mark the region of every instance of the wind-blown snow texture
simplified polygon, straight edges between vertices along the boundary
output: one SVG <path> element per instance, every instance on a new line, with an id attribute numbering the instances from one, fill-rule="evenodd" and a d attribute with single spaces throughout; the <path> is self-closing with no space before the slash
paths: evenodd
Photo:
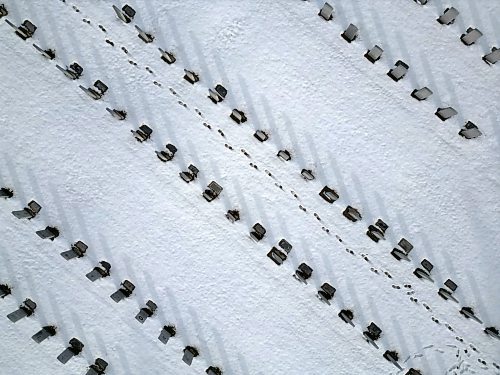
<path id="1" fill-rule="evenodd" d="M 209 365 L 219 366 L 227 374 L 402 374 L 412 367 L 426 374 L 500 374 L 500 342 L 482 332 L 486 326 L 500 327 L 500 202 L 500 66 L 485 64 L 480 58 L 500 43 L 500 4 L 496 1 L 432 0 L 424 7 L 412 1 L 330 1 L 337 13 L 330 23 L 317 16 L 322 1 L 217 0 L 128 1 L 138 11 L 131 25 L 117 20 L 110 1 L 4 0 L 10 21 L 17 25 L 29 18 L 38 28 L 33 38 L 23 42 L 2 19 L 0 23 L 0 106 L 0 187 L 12 187 L 15 197 L 0 201 L 0 283 L 11 285 L 13 294 L 0 301 L 0 374 L 83 374 L 98 356 L 110 362 L 106 374 L 202 374 Z M 28 296 L 39 305 L 34 315 L 13 324 L 6 317 Z M 279 268 L 265 254 L 284 237 L 294 246 L 288 258 Z M 55 359 L 73 336 L 86 344 L 82 353 L 64 366 Z M 403 236 L 414 245 L 410 263 L 396 261 L 389 253 Z M 9 212 L 23 208 L 33 198 L 44 207 L 32 221 L 18 220 Z M 379 217 L 389 224 L 386 240 L 375 244 L 364 233 Z M 110 88 L 101 101 L 92 101 L 77 85 L 90 86 L 99 78 Z M 90 245 L 85 258 L 66 261 L 59 255 L 79 239 Z M 132 296 L 116 305 L 109 297 L 125 278 L 137 285 Z M 102 259 L 111 263 L 111 277 L 92 283 L 84 277 Z M 436 292 L 449 277 L 457 283 L 459 304 L 441 299 Z M 434 283 L 418 279 L 411 273 L 425 257 L 434 264 Z M 407 76 L 396 84 L 385 74 L 399 58 L 411 66 Z M 383 330 L 377 349 L 366 342 L 361 333 L 372 320 Z M 80 80 L 71 82 L 54 65 L 66 66 L 76 60 L 85 70 Z M 324 281 L 338 289 L 331 306 L 321 303 L 314 295 Z M 141 325 L 133 318 L 149 298 L 158 304 L 158 312 Z M 314 269 L 309 285 L 300 284 L 290 276 L 302 261 Z M 215 106 L 207 97 L 208 89 L 221 82 L 230 92 L 225 101 Z M 466 48 L 458 37 L 471 25 L 484 32 L 477 44 Z M 208 204 L 200 194 L 212 179 L 224 188 L 220 198 Z M 455 24 L 444 27 L 434 20 L 450 5 L 461 11 Z M 38 345 L 30 337 L 46 324 L 57 325 L 58 334 Z M 153 154 L 171 142 L 179 149 L 173 161 L 163 164 Z M 468 141 L 457 134 L 466 121 L 474 122 L 484 135 Z M 144 122 L 153 129 L 152 139 L 141 144 L 129 133 Z M 58 227 L 62 235 L 53 242 L 40 239 L 34 232 L 49 225 Z M 317 195 L 325 184 L 338 190 L 341 198 L 331 206 Z M 174 324 L 178 333 L 165 347 L 157 338 L 163 325 Z M 200 169 L 199 178 L 188 185 L 177 176 L 192 163 Z M 360 37 L 349 45 L 340 35 L 350 22 L 360 27 Z M 249 229 L 258 221 L 268 230 L 265 238 L 257 244 L 249 238 Z M 373 65 L 362 55 L 376 43 L 385 50 L 382 59 Z M 341 215 L 347 204 L 360 209 L 364 220 L 353 224 Z M 189 344 L 201 351 L 191 367 L 182 362 L 182 349 Z M 453 106 L 459 114 L 443 123 L 433 114 L 438 107 Z M 425 102 L 418 102 L 408 94 L 425 85 L 435 93 Z M 237 126 L 228 116 L 234 107 L 245 111 L 249 121 Z M 45 60 L 31 45 L 56 49 L 56 61 Z M 155 36 L 154 43 L 144 44 L 137 36 L 134 23 Z M 184 67 L 200 74 L 200 82 L 192 86 L 182 79 Z M 461 306 L 471 306 L 484 324 L 465 318 L 458 312 Z M 397 350 L 402 372 L 381 356 L 387 350 Z M 337 317 L 341 308 L 354 311 L 354 329 Z M 177 62 L 169 66 L 160 59 L 159 47 L 175 53 Z M 127 120 L 117 121 L 106 112 L 105 107 L 127 110 Z M 242 220 L 232 225 L 224 216 L 226 210 L 237 208 Z M 275 156 L 284 147 L 292 152 L 292 161 L 284 163 Z M 301 168 L 312 169 L 317 179 L 306 182 L 300 175 Z M 271 137 L 261 144 L 251 135 L 259 128 Z"/>

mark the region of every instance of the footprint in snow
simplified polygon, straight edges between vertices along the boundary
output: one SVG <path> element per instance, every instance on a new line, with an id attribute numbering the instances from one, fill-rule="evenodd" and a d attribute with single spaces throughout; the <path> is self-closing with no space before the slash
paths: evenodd
<path id="1" fill-rule="evenodd" d="M 211 130 L 212 129 L 211 126 L 212 125 L 210 125 L 205 122 L 203 122 L 203 125 L 209 129 Z"/>
<path id="2" fill-rule="evenodd" d="M 146 71 L 147 71 L 151 74 L 155 74 L 154 73 L 149 67 L 145 67 Z"/>
<path id="3" fill-rule="evenodd" d="M 99 25 L 99 27 L 105 34 L 107 32 L 105 28 L 101 25 Z"/>
<path id="4" fill-rule="evenodd" d="M 161 83 L 157 82 L 158 81 L 153 81 L 153 83 L 157 86 L 162 87 Z"/>
<path id="5" fill-rule="evenodd" d="M 221 131 L 223 130 L 218 129 L 218 133 L 223 137 L 225 138 L 225 134 Z"/>
<path id="6" fill-rule="evenodd" d="M 128 54 L 128 50 L 124 47 L 121 47 L 121 50 L 126 54 Z"/>
<path id="7" fill-rule="evenodd" d="M 111 44 L 109 45 L 114 46 L 114 42 L 110 41 L 111 40 L 106 39 L 106 43 Z"/>
<path id="8" fill-rule="evenodd" d="M 233 150 L 233 147 L 227 144 L 225 144 L 225 147 L 231 150 Z"/>

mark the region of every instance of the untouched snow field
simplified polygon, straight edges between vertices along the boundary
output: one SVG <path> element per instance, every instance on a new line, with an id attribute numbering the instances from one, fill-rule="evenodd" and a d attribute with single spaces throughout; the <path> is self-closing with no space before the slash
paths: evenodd
<path id="1" fill-rule="evenodd" d="M 15 197 L 0 200 L 0 284 L 10 285 L 13 293 L 0 300 L 0 374 L 84 374 L 98 356 L 109 363 L 106 374 L 203 374 L 209 366 L 219 366 L 225 374 L 406 374 L 411 367 L 425 374 L 500 374 L 500 341 L 482 332 L 487 327 L 500 328 L 500 63 L 489 66 L 480 58 L 494 46 L 500 47 L 500 1 L 430 0 L 424 7 L 410 0 L 344 1 L 330 0 L 336 15 L 330 23 L 317 16 L 324 1 L 213 0 L 127 1 L 137 12 L 131 24 L 118 20 L 111 5 L 123 6 L 125 2 L 82 0 L 2 0 L 10 14 L 0 20 L 0 129 L 0 187 L 12 188 Z M 265 255 L 285 237 L 294 247 L 281 267 Z M 34 314 L 14 324 L 6 318 L 28 297 L 38 304 Z M 74 336 L 85 344 L 82 353 L 63 365 L 56 358 Z M 4 19 L 18 25 L 28 18 L 38 27 L 32 39 L 22 41 Z M 33 220 L 17 220 L 10 212 L 21 209 L 34 198 L 43 208 Z M 414 245 L 409 262 L 396 260 L 390 253 L 403 236 Z M 84 276 L 103 259 L 111 264 L 111 276 L 92 283 Z M 389 225 L 385 239 L 375 243 L 364 233 L 379 217 Z M 130 297 L 116 304 L 109 297 L 126 278 L 137 286 Z M 67 261 L 59 255 L 79 239 L 89 246 L 85 256 Z M 98 78 L 110 88 L 101 100 L 94 101 L 77 86 L 91 87 Z M 411 66 L 405 78 L 396 83 L 385 74 L 399 59 Z M 65 67 L 76 60 L 85 69 L 81 78 L 71 82 L 54 65 Z M 159 308 L 142 326 L 133 318 L 150 298 Z M 220 82 L 229 90 L 225 100 L 215 106 L 207 97 L 208 90 Z M 484 36 L 469 48 L 459 41 L 468 26 L 478 27 Z M 325 281 L 337 288 L 330 307 L 314 296 Z M 437 292 L 448 278 L 457 283 L 456 302 L 442 299 Z M 383 330 L 376 348 L 365 340 L 362 333 L 372 321 Z M 435 20 L 450 5 L 461 11 L 455 23 L 444 27 Z M 58 334 L 37 345 L 30 337 L 46 325 L 56 325 Z M 433 263 L 432 282 L 412 275 L 424 257 Z M 209 203 L 201 195 L 212 179 L 224 187 L 220 197 Z M 173 160 L 162 164 L 154 154 L 170 142 L 179 149 Z M 307 286 L 291 277 L 303 261 L 314 269 Z M 468 120 L 477 125 L 483 136 L 468 140 L 457 134 Z M 130 132 L 145 123 L 153 129 L 151 139 L 139 144 Z M 453 106 L 459 113 L 443 123 L 434 115 L 437 107 Z M 48 225 L 58 227 L 61 235 L 52 242 L 34 234 Z M 375 44 L 385 49 L 381 59 L 373 65 L 362 55 Z M 165 346 L 157 339 L 163 326 L 173 324 L 178 332 Z M 178 175 L 193 163 L 200 171 L 197 179 L 187 185 Z M 360 28 L 359 38 L 349 44 L 340 35 L 351 22 Z M 318 194 L 326 184 L 341 196 L 330 206 Z M 183 349 L 190 344 L 200 351 L 190 367 L 182 361 Z M 268 230 L 261 242 L 254 242 L 248 234 L 257 221 Z M 409 96 L 413 89 L 425 86 L 434 94 L 422 103 Z M 358 208 L 363 220 L 353 223 L 341 215 L 347 205 Z M 246 112 L 248 122 L 238 125 L 228 117 L 234 107 Z M 161 60 L 158 48 L 173 52 L 178 60 L 170 66 Z M 105 107 L 127 110 L 127 118 L 121 122 L 110 116 Z M 56 60 L 47 60 L 31 44 L 56 50 Z M 134 24 L 156 37 L 148 45 L 138 38 Z M 184 68 L 199 73 L 200 81 L 192 85 L 183 79 Z M 338 318 L 341 309 L 354 311 L 353 327 Z M 382 357 L 387 350 L 398 352 L 400 369 Z M 470 306 L 483 323 L 465 318 L 458 310 Z M 229 209 L 239 209 L 241 220 L 231 224 L 224 216 Z M 270 139 L 262 144 L 253 135 L 256 130 L 265 130 Z M 286 148 L 293 159 L 284 163 L 275 154 Z M 307 182 L 299 172 L 311 168 L 316 178 Z"/>

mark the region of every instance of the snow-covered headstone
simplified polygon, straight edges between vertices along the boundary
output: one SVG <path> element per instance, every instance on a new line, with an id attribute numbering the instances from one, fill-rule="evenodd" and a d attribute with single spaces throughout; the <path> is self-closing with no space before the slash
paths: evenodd
<path id="1" fill-rule="evenodd" d="M 217 182 L 213 181 L 212 180 L 204 191 L 202 195 L 208 202 L 210 202 L 217 198 L 219 196 L 223 189 Z"/>
<path id="2" fill-rule="evenodd" d="M 277 265 L 281 265 L 287 259 L 287 255 L 276 247 L 272 247 L 268 254 L 267 255 L 270 259 L 274 261 Z"/>
<path id="3" fill-rule="evenodd" d="M 157 49 L 161 52 L 161 59 L 167 63 L 168 65 L 173 64 L 176 60 L 175 55 L 172 53 L 164 50 L 160 48 Z"/>
<path id="4" fill-rule="evenodd" d="M 312 276 L 313 269 L 305 263 L 301 263 L 293 275 L 293 277 L 297 280 L 306 284 L 307 284 L 307 280 Z"/>
<path id="5" fill-rule="evenodd" d="M 482 134 L 478 127 L 470 121 L 469 120 L 459 132 L 459 135 L 467 139 L 473 139 L 478 137 Z"/>
<path id="6" fill-rule="evenodd" d="M 165 150 L 157 151 L 155 151 L 155 152 L 157 156 L 162 162 L 166 162 L 171 160 L 173 159 L 176 152 L 177 152 L 177 148 L 172 144 L 168 144 L 165 146 Z"/>
<path id="7" fill-rule="evenodd" d="M 287 150 L 280 150 L 277 155 L 281 160 L 286 161 L 292 160 L 291 159 L 291 155 L 289 151 Z"/>
<path id="8" fill-rule="evenodd" d="M 223 86 L 221 84 L 217 84 L 214 89 L 209 88 L 209 96 L 208 96 L 212 101 L 212 102 L 216 104 L 223 101 L 225 98 L 227 94 L 227 89 Z"/>
<path id="9" fill-rule="evenodd" d="M 183 78 L 190 83 L 193 84 L 199 81 L 199 75 L 196 73 L 192 71 L 185 69 L 184 70 L 185 74 Z"/>
<path id="10" fill-rule="evenodd" d="M 6 284 L 0 284 L 0 298 L 2 298 L 2 299 L 11 294 L 11 288 Z"/>
<path id="11" fill-rule="evenodd" d="M 310 181 L 315 179 L 315 177 L 312 171 L 313 170 L 307 169 L 302 169 L 301 172 L 301 176 L 306 180 Z"/>
<path id="12" fill-rule="evenodd" d="M 198 168 L 191 164 L 190 164 L 187 169 L 189 169 L 187 171 L 183 171 L 179 173 L 180 177 L 187 183 L 188 183 L 196 179 L 199 172 Z"/>
<path id="13" fill-rule="evenodd" d="M 132 7 L 127 4 L 122 7 L 122 10 L 121 10 L 113 4 L 113 8 L 116 14 L 119 19 L 126 23 L 130 23 L 133 19 L 136 13 L 136 12 Z"/>
<path id="14" fill-rule="evenodd" d="M 324 282 L 321 286 L 317 293 L 318 298 L 323 302 L 327 303 L 329 306 L 331 302 L 330 302 L 333 298 L 335 294 L 336 290 L 333 286 L 328 283 Z"/>
<path id="15" fill-rule="evenodd" d="M 267 133 L 265 131 L 261 130 L 257 130 L 254 134 L 254 137 L 261 142 L 263 142 L 267 141 L 269 137 Z"/>
<path id="16" fill-rule="evenodd" d="M 151 135 L 153 131 L 148 125 L 144 124 L 141 124 L 137 130 L 131 130 L 132 134 L 133 134 L 137 141 L 141 142 L 141 143 L 146 141 L 151 138 Z"/>
<path id="17" fill-rule="evenodd" d="M 146 43 L 150 43 L 153 42 L 154 38 L 154 36 L 153 35 L 142 30 L 139 26 L 135 25 L 135 27 L 138 32 L 138 37 Z"/>
<path id="18" fill-rule="evenodd" d="M 483 56 L 483 60 L 489 64 L 494 64 L 498 61 L 500 60 L 500 49 L 493 46 L 491 52 Z"/>
<path id="19" fill-rule="evenodd" d="M 110 109 L 112 108 L 107 107 L 106 110 L 115 118 L 121 121 L 121 120 L 125 120 L 127 116 L 127 112 L 124 110 Z"/>

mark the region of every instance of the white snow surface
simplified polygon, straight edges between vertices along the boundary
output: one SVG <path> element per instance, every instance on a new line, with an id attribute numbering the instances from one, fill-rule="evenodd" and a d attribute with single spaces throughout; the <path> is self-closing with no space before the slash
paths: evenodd
<path id="1" fill-rule="evenodd" d="M 118 20 L 112 8 L 126 3 L 107 0 L 3 0 L 15 25 L 29 18 L 38 28 L 33 38 L 23 41 L 0 19 L 0 130 L 0 186 L 14 189 L 14 198 L 0 200 L 0 283 L 11 285 L 13 293 L 0 301 L 0 374 L 84 374 L 98 356 L 110 363 L 105 374 L 204 374 L 208 366 L 218 366 L 227 374 L 405 374 L 411 367 L 425 374 L 500 374 L 500 342 L 482 332 L 486 326 L 500 327 L 500 65 L 486 65 L 480 58 L 500 43 L 500 1 L 431 0 L 423 7 L 412 1 L 331 0 L 336 15 L 330 23 L 317 16 L 324 1 L 248 0 L 129 0 L 138 13 L 129 25 Z M 279 268 L 265 254 L 284 237 L 294 246 L 287 260 Z M 5 317 L 29 297 L 38 304 L 35 314 L 14 324 Z M 55 360 L 73 336 L 85 343 L 84 351 L 64 365 Z M 385 240 L 375 244 L 364 233 L 379 217 L 389 225 Z M 111 276 L 92 283 L 84 276 L 102 259 L 112 264 Z M 409 262 L 398 261 L 389 254 L 403 236 L 414 245 Z M 84 258 L 66 261 L 59 255 L 79 239 L 90 245 Z M 30 221 L 16 219 L 10 211 L 22 209 L 33 198 L 44 208 Z M 101 100 L 93 101 L 77 85 L 90 86 L 99 78 L 110 88 Z M 109 297 L 126 278 L 137 286 L 132 296 L 116 304 Z M 457 283 L 457 303 L 443 300 L 436 292 L 449 277 Z M 397 83 L 385 75 L 399 58 L 411 66 L 406 77 Z M 425 257 L 433 263 L 433 282 L 417 279 L 412 272 Z M 149 298 L 159 305 L 156 313 L 142 325 L 133 318 Z M 69 80 L 54 65 L 66 66 L 75 60 L 85 68 L 78 81 Z M 468 26 L 479 27 L 484 37 L 468 48 L 458 39 Z M 324 281 L 338 289 L 330 307 L 314 295 Z M 229 90 L 227 98 L 216 106 L 207 98 L 208 90 L 219 82 Z M 383 330 L 376 350 L 361 334 L 372 321 Z M 44 325 L 56 325 L 58 334 L 37 345 L 30 337 Z M 477 124 L 483 136 L 468 141 L 457 134 L 467 120 Z M 461 11 L 455 24 L 442 26 L 435 19 L 450 5 Z M 201 195 L 212 179 L 224 187 L 221 196 L 208 204 Z M 306 286 L 291 276 L 302 261 L 315 270 Z M 154 130 L 151 139 L 141 144 L 129 132 L 144 122 Z M 179 150 L 172 161 L 162 164 L 154 154 L 170 142 Z M 325 184 L 339 191 L 340 199 L 330 206 L 318 194 Z M 34 233 L 48 225 L 59 228 L 61 235 L 53 241 L 43 240 Z M 178 333 L 164 346 L 157 338 L 163 325 L 174 324 Z M 201 352 L 190 367 L 181 361 L 183 347 L 193 345 Z M 178 175 L 192 163 L 200 170 L 199 178 L 187 185 Z M 350 44 L 339 35 L 351 22 L 360 28 L 360 37 Z M 437 107 L 453 106 L 459 114 L 443 123 L 434 115 Z M 381 60 L 372 64 L 362 55 L 376 43 L 385 50 Z M 360 209 L 363 219 L 353 224 L 341 215 L 347 204 Z M 409 96 L 413 89 L 428 86 L 435 94 L 421 103 Z M 250 228 L 259 221 L 268 231 L 258 244 L 249 238 Z M 245 111 L 249 121 L 239 126 L 228 117 L 234 107 Z M 337 317 L 341 308 L 354 311 L 354 329 Z M 31 45 L 56 49 L 56 60 L 46 60 Z M 198 72 L 201 80 L 193 86 L 183 79 L 183 68 Z M 400 370 L 381 356 L 386 350 L 398 351 Z M 104 108 L 126 109 L 127 120 L 117 122 Z M 160 59 L 159 47 L 175 54 L 178 60 L 170 66 Z M 156 38 L 148 45 L 137 37 L 134 23 Z M 483 325 L 459 314 L 462 306 L 471 306 Z M 240 209 L 241 220 L 233 224 L 223 216 L 228 209 Z M 293 159 L 286 163 L 275 157 L 279 149 L 289 149 Z M 268 132 L 270 140 L 261 144 L 252 135 L 258 129 Z M 312 170 L 317 179 L 306 182 L 299 173 L 304 168 Z"/>

